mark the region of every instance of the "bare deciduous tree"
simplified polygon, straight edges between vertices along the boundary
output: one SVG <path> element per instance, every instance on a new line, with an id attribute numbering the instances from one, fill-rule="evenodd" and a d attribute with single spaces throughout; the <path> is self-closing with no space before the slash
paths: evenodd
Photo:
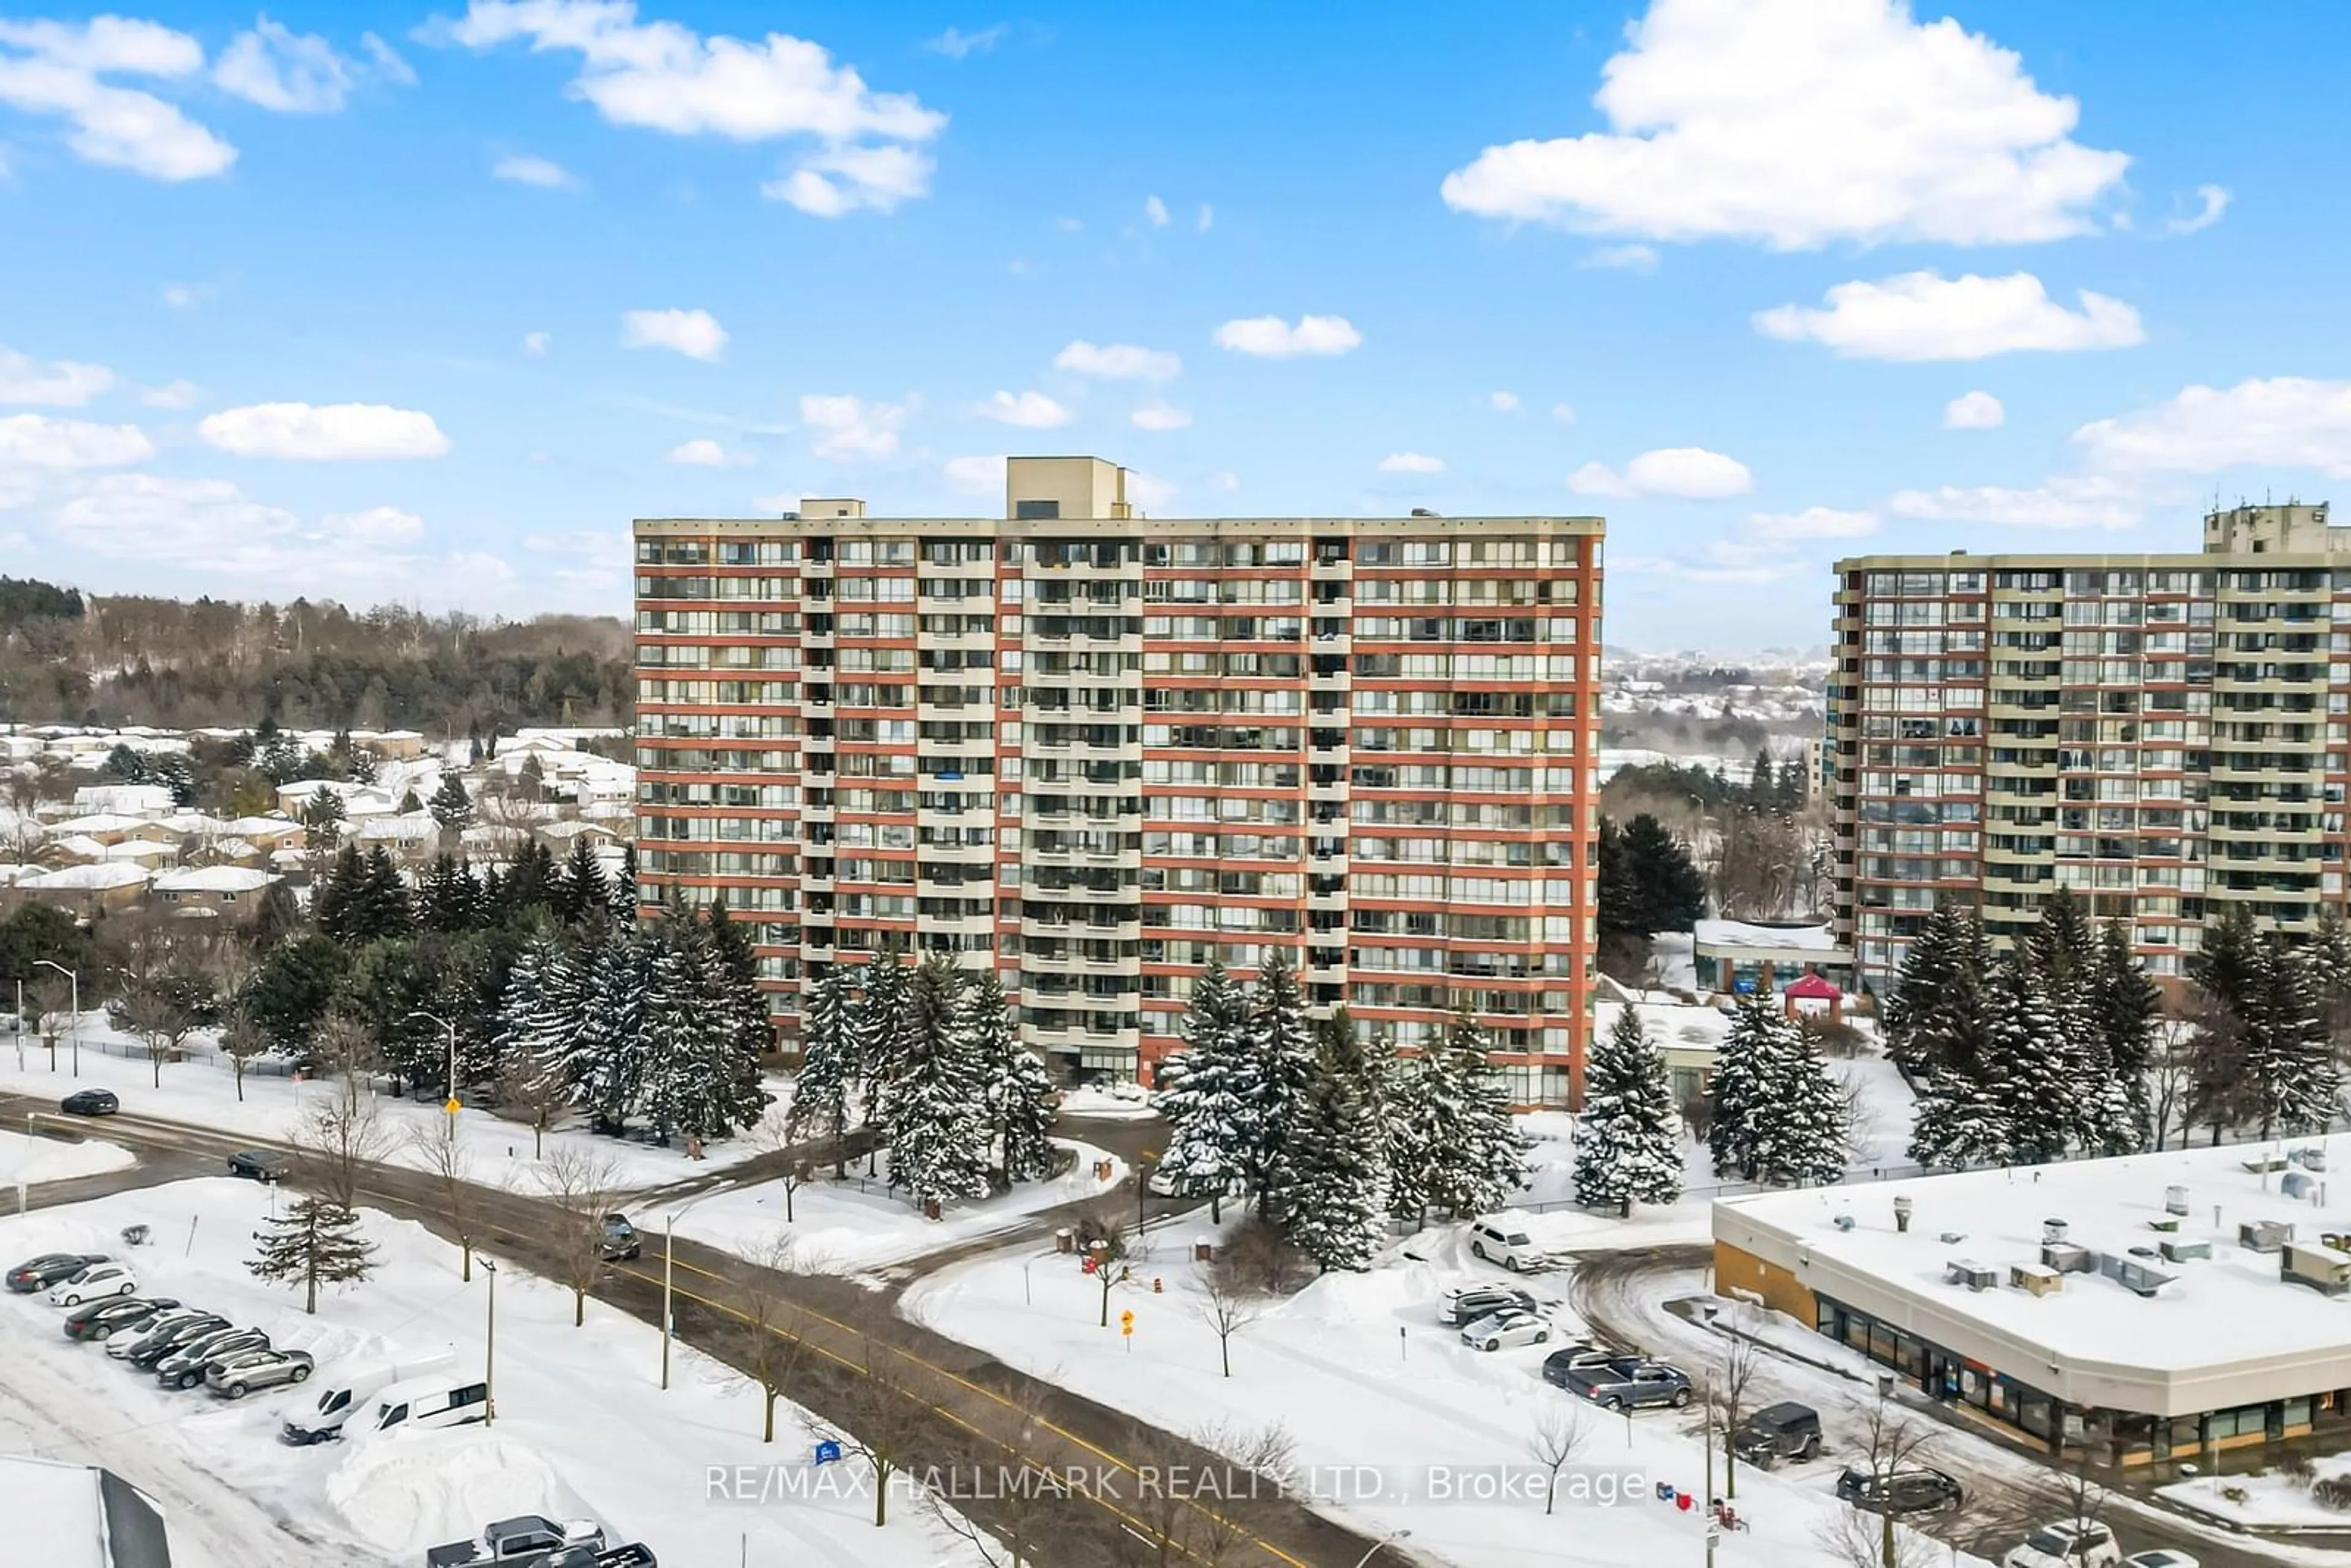
<path id="1" fill-rule="evenodd" d="M 618 1178 L 618 1165 L 609 1155 L 583 1144 L 565 1144 L 541 1163 L 538 1176 L 553 1207 L 548 1237 L 555 1260 L 556 1279 L 574 1293 L 574 1328 L 583 1325 L 585 1296 L 599 1283 L 604 1269 L 605 1218 L 611 1210 Z"/>
<path id="2" fill-rule="evenodd" d="M 1821 1530 L 1821 1545 L 1852 1568 L 1926 1568 L 1939 1560 L 1944 1549 L 1938 1542 L 1898 1524 L 1891 1511 L 1872 1511 L 1848 1505 L 1839 1508 Z M 1899 1406 L 1882 1397 L 1867 1409 L 1861 1431 L 1861 1452 L 1853 1468 L 1878 1480 L 1925 1463 L 1934 1448 L 1936 1436 L 1902 1412 Z"/>
<path id="3" fill-rule="evenodd" d="M 807 1354 L 801 1313 L 789 1292 L 788 1277 L 807 1271 L 794 1237 L 779 1235 L 742 1253 L 750 1267 L 739 1274 L 739 1310 L 742 1315 L 731 1336 L 737 1353 L 732 1359 L 762 1391 L 762 1442 L 775 1441 L 776 1406 Z"/>
<path id="4" fill-rule="evenodd" d="M 344 1209 L 355 1208 L 361 1176 L 386 1153 L 391 1139 L 379 1116 L 371 1074 L 375 1054 L 371 1037 L 364 1025 L 337 1014 L 321 1025 L 314 1040 L 314 1052 L 324 1071 L 305 1095 L 294 1138 L 298 1172 L 313 1186 Z"/>
<path id="5" fill-rule="evenodd" d="M 543 1158 L 543 1137 L 552 1121 L 570 1106 L 569 1093 L 536 1063 L 517 1055 L 501 1065 L 495 1082 L 496 1113 L 502 1119 L 528 1124 L 534 1134 L 534 1161 Z"/>
<path id="6" fill-rule="evenodd" d="M 1214 1568 L 1231 1560 L 1249 1541 L 1249 1532 L 1227 1500 L 1262 1482 L 1287 1488 L 1295 1475 L 1295 1441 L 1279 1423 L 1254 1429 L 1221 1421 L 1196 1431 L 1188 1439 L 1160 1431 L 1146 1440 L 1137 1458 L 1136 1494 L 1126 1513 L 1156 1568 L 1186 1562 Z M 1229 1469 L 1223 1477 L 1204 1475 L 1197 1448 L 1219 1458 Z"/>
<path id="7" fill-rule="evenodd" d="M 1268 1304 L 1265 1298 L 1219 1267 L 1220 1259 L 1201 1273 L 1202 1299 L 1195 1304 L 1194 1312 L 1218 1338 L 1222 1376 L 1231 1378 L 1229 1345 L 1234 1335 L 1261 1317 Z"/>
<path id="8" fill-rule="evenodd" d="M 869 1334 L 862 1336 L 863 1363 L 854 1370 L 845 1402 L 853 1433 L 836 1434 L 844 1452 L 864 1460 L 871 1469 L 874 1497 L 874 1525 L 886 1527 L 890 1483 L 925 1437 L 923 1416 L 930 1401 L 909 1383 L 914 1364 Z"/>
<path id="9" fill-rule="evenodd" d="M 413 1128 L 408 1142 L 419 1163 L 434 1182 L 441 1218 L 459 1240 L 462 1255 L 461 1280 L 470 1283 L 474 1234 L 480 1212 L 473 1182 L 473 1161 L 471 1148 L 455 1135 L 454 1119 L 444 1118 L 446 1124 L 435 1129 Z"/>
<path id="10" fill-rule="evenodd" d="M 1549 1517 L 1554 1512 L 1559 1472 L 1582 1447 L 1585 1436 L 1578 1415 L 1573 1407 L 1552 1403 L 1538 1413 L 1530 1446 L 1534 1459 L 1545 1469 L 1547 1479 L 1544 1513 Z"/>
<path id="11" fill-rule="evenodd" d="M 1709 1393 L 1722 1425 L 1726 1485 L 1724 1496 L 1737 1499 L 1737 1460 L 1734 1437 L 1746 1411 L 1747 1398 L 1759 1367 L 1758 1343 L 1746 1330 L 1746 1304 L 1733 1301 L 1719 1362 L 1709 1378 Z"/>

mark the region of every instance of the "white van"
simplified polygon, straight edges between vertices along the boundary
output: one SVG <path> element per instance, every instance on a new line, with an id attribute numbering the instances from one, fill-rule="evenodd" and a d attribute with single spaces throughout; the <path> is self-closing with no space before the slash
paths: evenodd
<path id="1" fill-rule="evenodd" d="M 396 1383 L 416 1379 L 455 1363 L 454 1350 L 445 1348 L 411 1359 L 337 1364 L 319 1379 L 323 1385 L 308 1407 L 298 1412 L 282 1425 L 281 1439 L 297 1447 L 340 1438 L 344 1426 L 356 1414 L 371 1410 L 370 1397 Z"/>
<path id="2" fill-rule="evenodd" d="M 377 1394 L 366 1431 L 371 1436 L 481 1423 L 486 1414 L 488 1392 L 486 1384 L 479 1379 L 452 1383 L 445 1375 L 436 1378 L 423 1378 L 393 1385 Z"/>

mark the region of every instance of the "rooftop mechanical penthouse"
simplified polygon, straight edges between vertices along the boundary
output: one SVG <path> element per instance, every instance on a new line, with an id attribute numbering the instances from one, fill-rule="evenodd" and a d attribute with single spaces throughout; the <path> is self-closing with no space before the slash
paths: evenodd
<path id="1" fill-rule="evenodd" d="M 1568 1103 L 1583 1042 L 1593 946 L 1602 520 L 1589 517 L 1145 518 L 1126 499 L 1126 471 L 1091 456 L 1011 458 L 1002 518 L 882 518 L 853 499 L 811 500 L 782 518 L 638 520 L 636 534 L 640 883 L 647 900 L 716 901 L 752 925 L 778 1030 L 794 1035 L 798 988 L 824 966 L 942 948 L 999 973 L 1031 1043 L 1071 1079 L 1141 1076 L 1169 1050 L 1194 977 L 1212 953 L 1246 977 L 1276 948 L 1290 954 L 1315 1009 L 1347 1007 L 1359 1032 L 1413 1049 L 1466 1007 L 1487 1027 L 1524 1103 Z"/>

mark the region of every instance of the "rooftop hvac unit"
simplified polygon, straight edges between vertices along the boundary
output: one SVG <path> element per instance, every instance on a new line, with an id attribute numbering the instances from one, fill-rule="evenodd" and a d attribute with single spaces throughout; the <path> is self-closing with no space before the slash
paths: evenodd
<path id="1" fill-rule="evenodd" d="M 2147 1263 L 2126 1255 L 2105 1254 L 2100 1258 L 2100 1271 L 2126 1289 L 2142 1297 L 2152 1298 L 2164 1287 L 2173 1282 L 2174 1277 Z"/>
<path id="2" fill-rule="evenodd" d="M 2050 1218 L 2043 1221 L 2043 1242 L 2044 1246 L 2062 1243 L 2066 1240 L 2068 1233 L 2068 1224 L 2063 1219 Z"/>
<path id="3" fill-rule="evenodd" d="M 2044 1244 L 2041 1251 L 2041 1264 L 2059 1273 L 2076 1272 L 2088 1273 L 2097 1271 L 2096 1255 L 2086 1247 L 2068 1242 Z"/>
<path id="4" fill-rule="evenodd" d="M 2296 1148 L 2289 1152 L 2289 1160 L 2307 1171 L 2323 1172 L 2327 1168 L 2325 1146 L 2313 1145 Z"/>
<path id="5" fill-rule="evenodd" d="M 1998 1282 L 1998 1271 L 1989 1267 L 1968 1260 L 1954 1260 L 1947 1263 L 1947 1282 L 1964 1286 L 1971 1291 L 1980 1291 L 1993 1289 Z"/>
<path id="6" fill-rule="evenodd" d="M 1956 1245 L 1965 1240 L 1965 1233 L 1957 1231 L 1946 1231 L 1939 1234 L 1938 1239 L 1942 1245 Z"/>
<path id="7" fill-rule="evenodd" d="M 2305 1170 L 2295 1170 L 2285 1173 L 2281 1178 L 2281 1194 L 2287 1198 L 2301 1199 L 2314 1197 L 2319 1190 L 2320 1183 L 2316 1176 Z"/>
<path id="8" fill-rule="evenodd" d="M 2061 1271 L 2043 1265 L 2020 1263 L 2010 1266 L 2010 1284 L 2039 1298 L 2062 1291 L 2064 1277 Z"/>
<path id="9" fill-rule="evenodd" d="M 2158 1243 L 2160 1254 L 2165 1260 L 2175 1263 L 2193 1260 L 2210 1260 L 2211 1256 L 2210 1242 L 2201 1239 L 2167 1239 Z"/>
<path id="10" fill-rule="evenodd" d="M 2294 1238 L 2294 1226 L 2290 1222 L 2266 1221 L 2242 1222 L 2239 1228 L 2240 1246 L 2257 1252 L 2276 1253 Z"/>
<path id="11" fill-rule="evenodd" d="M 2351 1294 L 2351 1253 L 2314 1243 L 2287 1243 L 2281 1250 L 2281 1281 L 2305 1285 L 2329 1295 Z"/>

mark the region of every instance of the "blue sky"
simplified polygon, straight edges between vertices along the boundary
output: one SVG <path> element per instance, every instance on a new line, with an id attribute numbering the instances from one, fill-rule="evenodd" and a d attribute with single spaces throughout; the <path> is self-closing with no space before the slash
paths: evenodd
<path id="1" fill-rule="evenodd" d="M 1093 451 L 1140 471 L 1157 514 L 1599 513 L 1610 518 L 1610 643 L 1731 650 L 1823 641 L 1830 559 L 1862 549 L 2184 549 L 2210 496 L 2327 495 L 2351 465 L 2337 66 L 2351 54 L 2351 11 L 2312 3 L 2216 11 L 2125 4 L 1894 5 L 1884 0 L 1662 0 L 1635 5 L 1304 7 L 1218 5 L 1004 12 L 925 6 L 533 0 L 430 5 L 290 1 L 267 12 L 193 3 L 0 14 L 0 566 L 110 590 L 386 601 L 489 611 L 625 610 L 624 525 L 632 515 L 742 514 L 843 493 L 901 514 L 992 511 L 1002 453 Z"/>

